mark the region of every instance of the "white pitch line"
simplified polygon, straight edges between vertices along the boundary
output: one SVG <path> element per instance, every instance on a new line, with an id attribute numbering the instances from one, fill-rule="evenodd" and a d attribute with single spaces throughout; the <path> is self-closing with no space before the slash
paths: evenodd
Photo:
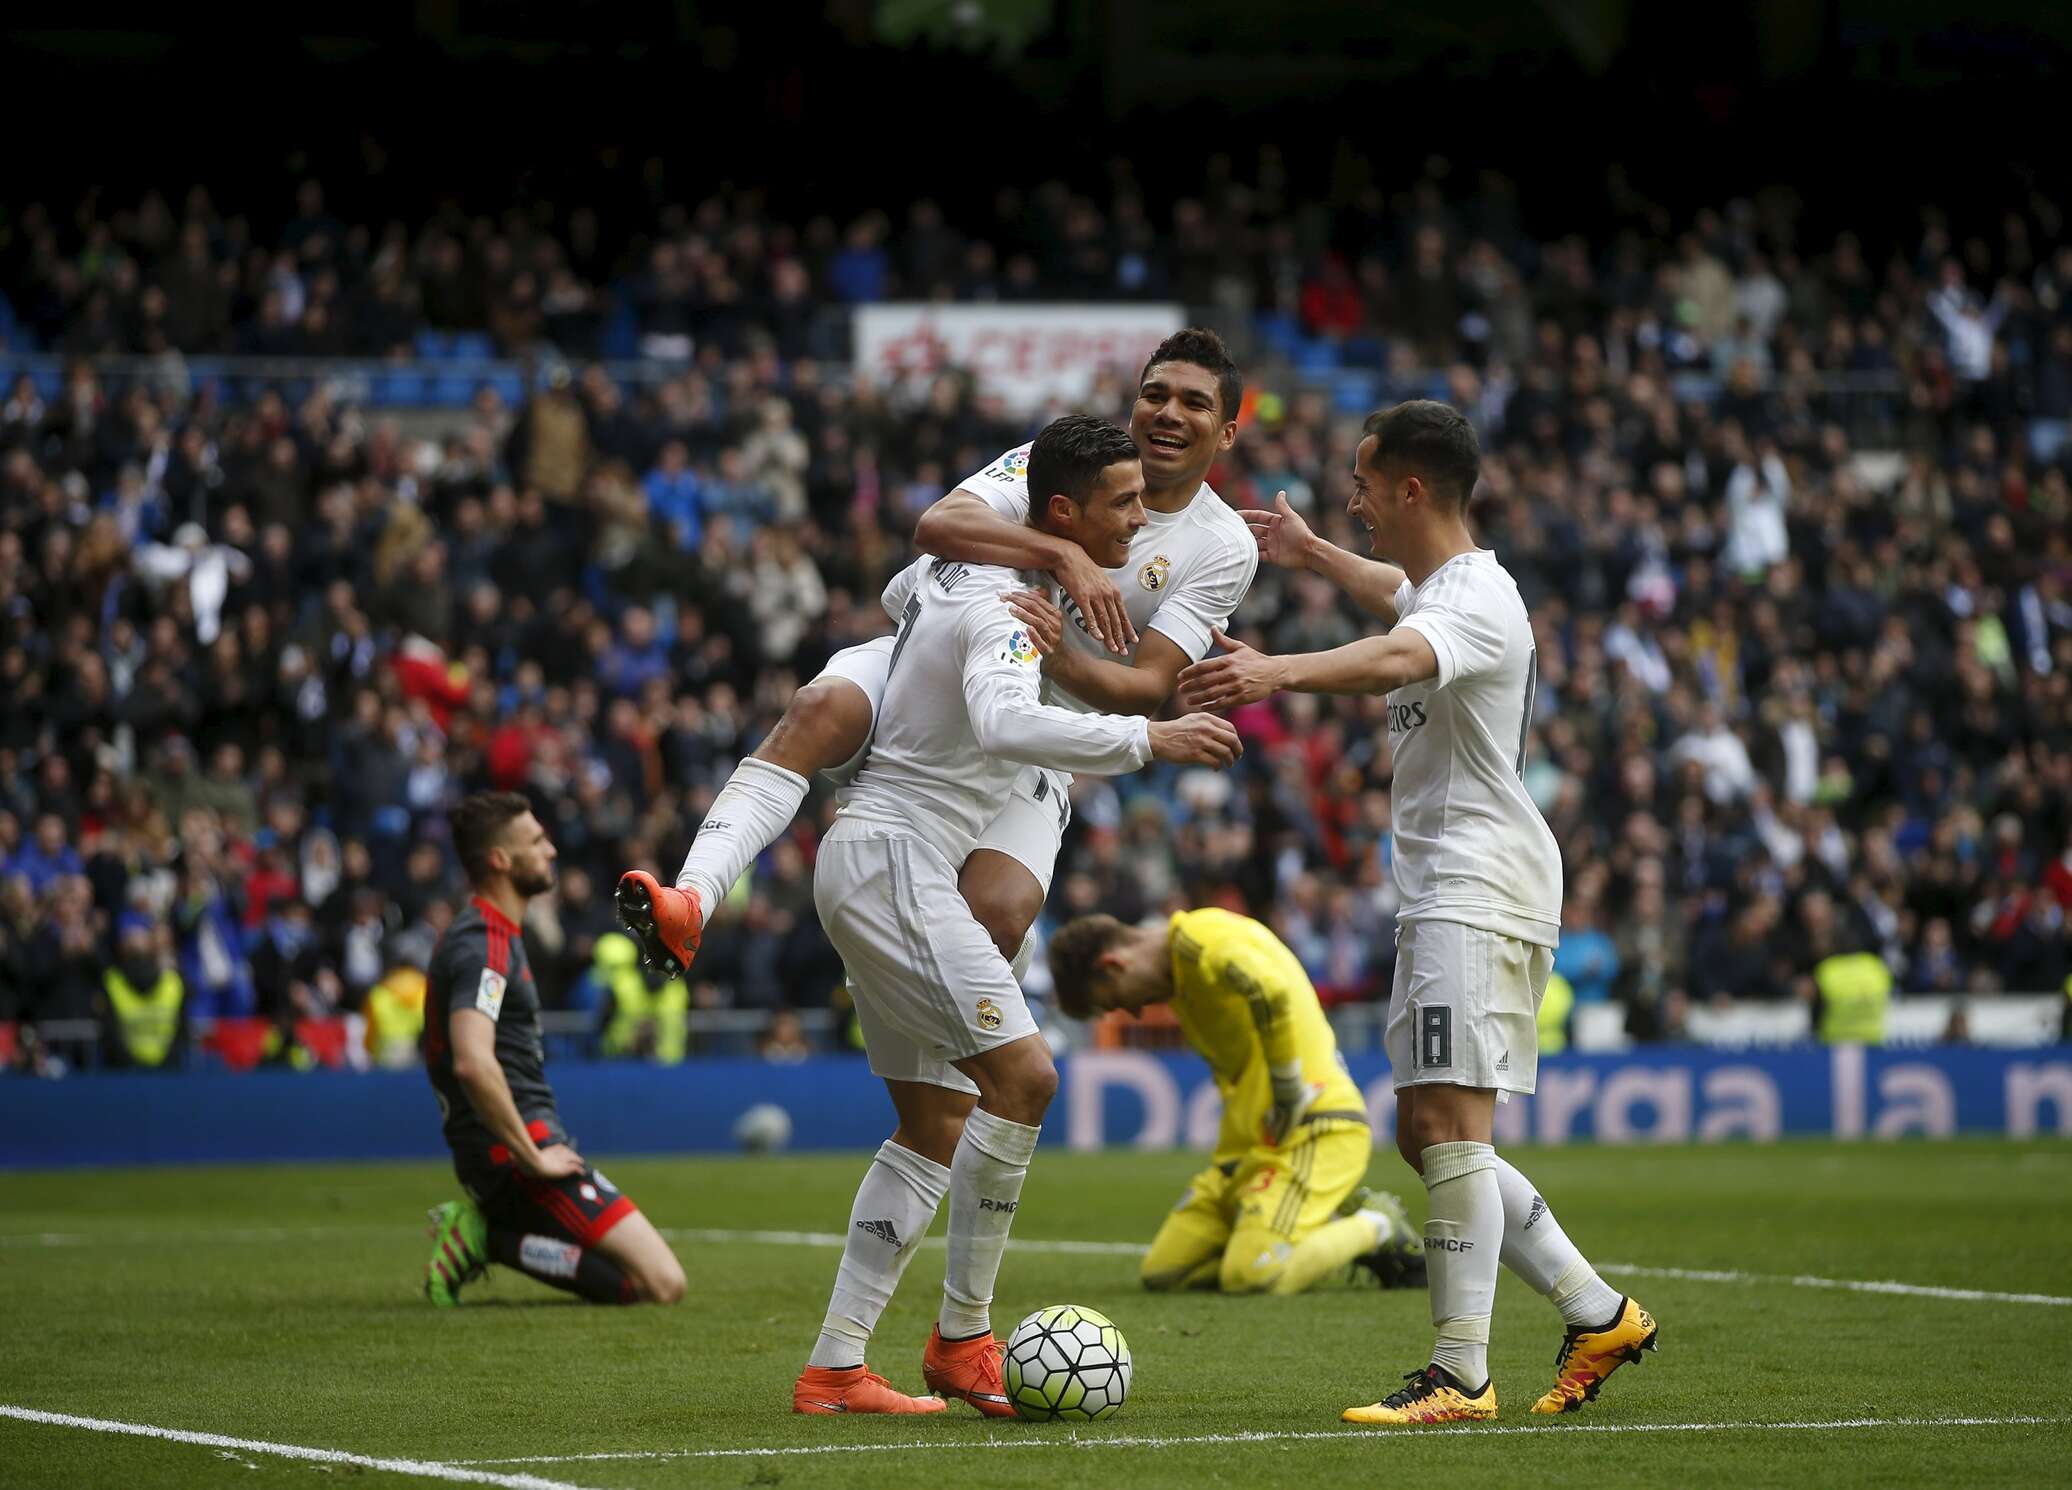
<path id="1" fill-rule="evenodd" d="M 1574 1424 L 1424 1427 L 1414 1432 L 1366 1429 L 1265 1431 L 1191 1435 L 1032 1436 L 998 1437 L 966 1441 L 918 1440 L 878 1443 L 606 1452 L 552 1456 L 454 1461 L 467 1466 L 779 1457 L 916 1451 L 977 1452 L 1010 1449 L 1059 1449 L 1158 1448 L 1279 1442 L 1340 1440 L 1413 1442 L 1436 1434 L 1464 1436 L 1722 1432 L 1834 1431 L 1883 1429 L 2054 1426 L 2072 1423 L 2072 1417 L 2023 1415 L 1999 1417 L 1883 1418 L 1771 1422 L 1695 1422 L 1656 1424 Z"/>
<path id="2" fill-rule="evenodd" d="M 369 1223 L 342 1225 L 294 1227 L 249 1227 L 227 1228 L 184 1227 L 126 1232 L 34 1232 L 0 1233 L 0 1248 L 34 1247 L 57 1248 L 102 1245 L 144 1245 L 159 1246 L 181 1243 L 209 1245 L 266 1244 L 325 1237 L 398 1232 L 395 1226 Z"/>
<path id="3" fill-rule="evenodd" d="M 363 1455 L 345 1451 L 280 1443 L 51 1412 L 0 1403 L 0 1416 L 38 1424 L 112 1434 L 137 1436 L 230 1451 L 238 1451 L 451 1481 L 496 1486 L 508 1490 L 584 1490 L 575 1485 L 530 1474 L 499 1473 L 475 1466 Z"/>
<path id="4" fill-rule="evenodd" d="M 1812 1275 L 1774 1275 L 1739 1271 L 1668 1268 L 1622 1263 L 1598 1264 L 1599 1272 L 1689 1281 L 1787 1286 L 1971 1302 L 1986 1302 L 2065 1307 L 2072 1306 L 2072 1296 L 1994 1291 L 1908 1283 L 1895 1280 L 1857 1280 L 1828 1278 Z"/>
<path id="5" fill-rule="evenodd" d="M 1954 1301 L 2072 1308 L 2072 1295 L 1984 1290 L 1890 1280 L 1848 1279 L 1726 1270 L 1674 1268 L 1627 1263 L 1599 1263 L 1600 1272 L 1673 1280 L 1746 1285 L 1775 1285 Z M 397 1232 L 395 1227 L 366 1224 L 295 1228 L 174 1229 L 125 1233 L 52 1232 L 0 1233 L 0 1248 L 141 1244 L 163 1245 L 183 1241 L 215 1245 L 276 1243 L 309 1238 Z M 785 1246 L 839 1249 L 846 1244 L 842 1233 L 760 1229 L 660 1228 L 666 1239 L 724 1245 Z M 1132 1242 L 1016 1238 L 1010 1242 L 1011 1250 L 1033 1254 L 1136 1257 L 1145 1254 L 1146 1245 Z M 927 1237 L 921 1245 L 938 1249 L 946 1245 L 943 1236 Z"/>

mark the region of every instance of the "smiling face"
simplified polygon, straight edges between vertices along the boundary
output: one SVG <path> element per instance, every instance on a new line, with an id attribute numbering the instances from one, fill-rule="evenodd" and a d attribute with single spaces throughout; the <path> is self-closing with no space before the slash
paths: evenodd
<path id="1" fill-rule="evenodd" d="M 1119 461 L 1104 468 L 1083 503 L 1075 504 L 1062 495 L 1051 497 L 1051 524 L 1054 531 L 1077 542 L 1095 563 L 1104 568 L 1117 568 L 1127 563 L 1132 539 L 1148 520 L 1143 505 L 1145 478 L 1138 461 Z"/>
<path id="2" fill-rule="evenodd" d="M 1378 558 L 1396 552 L 1408 487 L 1420 485 L 1416 478 L 1382 469 L 1375 463 L 1379 442 L 1378 437 L 1370 435 L 1363 439 L 1356 450 L 1353 471 L 1353 493 L 1347 507 L 1348 514 L 1370 532 L 1370 552 Z"/>
<path id="3" fill-rule="evenodd" d="M 1221 410 L 1216 377 L 1207 369 L 1193 363 L 1170 361 L 1152 364 L 1147 370 L 1132 410 L 1128 431 L 1142 453 L 1144 482 L 1154 490 L 1191 489 L 1201 483 L 1219 453 L 1231 447 L 1236 435 L 1236 411 Z"/>

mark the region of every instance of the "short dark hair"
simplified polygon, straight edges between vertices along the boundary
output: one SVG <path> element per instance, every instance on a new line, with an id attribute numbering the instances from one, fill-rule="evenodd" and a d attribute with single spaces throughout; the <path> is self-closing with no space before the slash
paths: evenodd
<path id="1" fill-rule="evenodd" d="M 1141 454 L 1127 432 L 1104 420 L 1085 414 L 1068 414 L 1053 421 L 1038 434 L 1030 449 L 1027 470 L 1031 522 L 1040 518 L 1051 496 L 1062 493 L 1079 506 L 1084 503 L 1104 470 L 1116 463 L 1141 460 Z"/>
<path id="2" fill-rule="evenodd" d="M 1053 981 L 1053 994 L 1059 1010 L 1071 1018 L 1084 1020 L 1093 1012 L 1090 997 L 1091 988 L 1098 976 L 1097 965 L 1100 958 L 1117 946 L 1128 932 L 1124 924 L 1111 915 L 1097 914 L 1080 917 L 1061 927 L 1048 941 L 1048 959 Z"/>
<path id="3" fill-rule="evenodd" d="M 494 872 L 487 857 L 512 821 L 532 811 L 532 804 L 522 793 L 501 791 L 482 791 L 468 796 L 449 812 L 449 820 L 455 852 L 470 880 L 478 883 Z"/>
<path id="4" fill-rule="evenodd" d="M 1480 477 L 1480 444 L 1470 421 L 1451 405 L 1435 400 L 1411 400 L 1372 414 L 1364 423 L 1363 434 L 1377 438 L 1374 464 L 1399 464 L 1461 507 L 1465 507 Z"/>
<path id="5" fill-rule="evenodd" d="M 1219 412 L 1225 422 L 1236 420 L 1242 403 L 1244 391 L 1243 375 L 1218 332 L 1206 327 L 1187 327 L 1168 336 L 1152 353 L 1140 375 L 1140 385 L 1149 378 L 1151 368 L 1161 363 L 1180 362 L 1202 367 L 1217 379 Z"/>

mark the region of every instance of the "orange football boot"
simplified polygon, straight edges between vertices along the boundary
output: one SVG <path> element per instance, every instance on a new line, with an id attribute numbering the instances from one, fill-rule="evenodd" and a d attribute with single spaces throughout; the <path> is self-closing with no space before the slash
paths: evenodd
<path id="1" fill-rule="evenodd" d="M 925 1387 L 941 1397 L 965 1400 L 987 1416 L 1012 1417 L 1017 1413 L 1006 1394 L 1002 1374 L 1004 1348 L 990 1332 L 964 1341 L 944 1341 L 939 1328 L 933 1329 L 924 1354 L 923 1369 Z"/>
<path id="2" fill-rule="evenodd" d="M 928 1414 L 946 1410 L 947 1403 L 936 1397 L 905 1395 L 863 1365 L 840 1369 L 807 1365 L 794 1385 L 793 1412 L 817 1416 L 850 1413 Z"/>
<path id="3" fill-rule="evenodd" d="M 635 870 L 624 874 L 618 884 L 615 899 L 619 921 L 640 944 L 646 965 L 672 978 L 684 975 L 695 958 L 702 940 L 703 914 L 698 892 L 663 886 L 647 872 Z"/>

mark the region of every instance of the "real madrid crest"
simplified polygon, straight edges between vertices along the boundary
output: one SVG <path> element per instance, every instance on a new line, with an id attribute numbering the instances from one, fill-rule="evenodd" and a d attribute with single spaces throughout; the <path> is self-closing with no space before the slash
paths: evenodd
<path id="1" fill-rule="evenodd" d="M 998 1030 L 1002 1022 L 1002 1016 L 999 1008 L 995 1002 L 989 998 L 981 997 L 976 1002 L 976 1020 L 981 1028 L 988 1031 Z"/>
<path id="2" fill-rule="evenodd" d="M 1138 578 L 1141 584 L 1147 591 L 1156 592 L 1163 590 L 1169 582 L 1171 563 L 1169 557 L 1163 554 L 1157 554 L 1140 569 Z"/>

